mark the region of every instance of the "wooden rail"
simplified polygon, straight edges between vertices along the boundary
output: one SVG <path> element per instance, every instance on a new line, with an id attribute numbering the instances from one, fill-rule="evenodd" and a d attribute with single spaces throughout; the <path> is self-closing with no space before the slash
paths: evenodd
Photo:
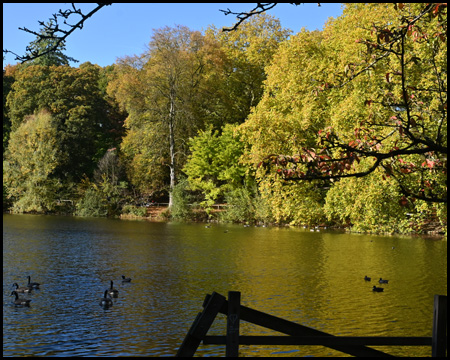
<path id="1" fill-rule="evenodd" d="M 226 345 L 226 357 L 238 357 L 239 345 L 322 345 L 351 355 L 365 357 L 388 357 L 392 355 L 365 346 L 368 345 L 432 346 L 432 357 L 446 357 L 447 339 L 446 331 L 447 325 L 447 296 L 435 295 L 434 306 L 433 333 L 432 337 L 372 337 L 336 336 L 252 309 L 240 304 L 240 292 L 230 291 L 228 295 L 228 302 L 224 296 L 215 292 L 211 295 L 207 295 L 203 304 L 203 311 L 198 314 L 176 355 L 178 357 L 190 357 L 194 355 L 200 343 L 209 344 Z M 289 335 L 290 336 L 245 336 L 239 335 L 239 327 L 240 319 L 249 322 Z M 226 336 L 206 336 L 208 331 L 218 313 L 226 314 L 227 318 L 227 327 Z"/>

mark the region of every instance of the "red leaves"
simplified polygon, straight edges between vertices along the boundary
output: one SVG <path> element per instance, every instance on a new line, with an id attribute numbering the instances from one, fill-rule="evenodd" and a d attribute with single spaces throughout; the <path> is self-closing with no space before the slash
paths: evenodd
<path id="1" fill-rule="evenodd" d="M 296 172 L 294 170 L 290 169 L 284 169 L 283 172 L 283 176 L 284 174 L 285 178 L 289 178 L 294 176 L 295 174 L 296 176 Z"/>
<path id="2" fill-rule="evenodd" d="M 392 36 L 392 32 L 388 29 L 380 29 L 377 35 L 377 42 L 379 43 L 383 41 L 386 43 L 388 43 L 390 40 Z"/>
<path id="3" fill-rule="evenodd" d="M 433 11 L 433 15 L 436 16 L 438 14 L 439 10 L 439 9 L 442 5 L 442 7 L 447 7 L 447 3 L 437 3 Z"/>
<path id="4" fill-rule="evenodd" d="M 401 167 L 400 169 L 400 173 L 401 172 L 404 174 L 408 174 L 412 172 L 412 170 L 408 168 Z"/>
<path id="5" fill-rule="evenodd" d="M 357 148 L 358 144 L 359 143 L 355 140 L 351 140 L 353 141 L 350 141 L 348 145 L 353 148 Z"/>
<path id="6" fill-rule="evenodd" d="M 431 169 L 435 167 L 436 162 L 428 159 L 425 159 L 427 160 L 422 163 L 422 167 L 427 167 Z"/>

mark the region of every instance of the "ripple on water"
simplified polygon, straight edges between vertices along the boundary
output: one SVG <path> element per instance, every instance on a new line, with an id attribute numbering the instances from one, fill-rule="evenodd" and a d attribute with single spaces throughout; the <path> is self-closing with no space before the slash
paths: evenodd
<path id="1" fill-rule="evenodd" d="M 431 336 L 433 294 L 447 294 L 447 242 L 431 242 L 418 238 L 372 237 L 303 231 L 298 229 L 250 228 L 229 225 L 206 228 L 200 224 L 171 224 L 55 217 L 8 216 L 4 218 L 3 237 L 3 294 L 3 355 L 11 356 L 174 356 L 201 307 L 205 295 L 216 291 L 226 296 L 229 290 L 241 291 L 241 301 L 243 305 L 336 335 L 373 336 Z M 240 356 L 343 356 L 339 352 L 321 347 L 241 346 Z M 40 290 L 24 296 L 32 299 L 31 308 L 14 308 L 9 297 L 12 282 L 25 284 L 27 274 L 42 285 Z M 111 279 L 120 293 L 112 308 L 105 310 L 98 304 Z M 429 356 L 429 348 L 425 347 L 392 348 L 392 352 L 404 356 Z M 196 356 L 225 356 L 225 346 L 201 345 Z M 273 331 L 242 322 L 241 330 L 244 335 L 280 335 Z M 382 277 L 390 280 L 382 294 L 370 291 L 375 281 L 364 282 L 365 274 L 375 279 Z M 224 316 L 219 316 L 210 332 L 223 335 L 225 327 Z M 134 279 L 129 285 L 120 283 L 122 273 Z"/>

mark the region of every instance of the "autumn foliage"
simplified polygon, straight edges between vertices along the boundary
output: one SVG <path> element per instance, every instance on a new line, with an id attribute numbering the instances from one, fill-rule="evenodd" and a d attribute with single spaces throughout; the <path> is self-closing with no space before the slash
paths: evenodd
<path id="1" fill-rule="evenodd" d="M 266 88 L 266 96 L 251 117 L 248 126 L 265 115 L 265 109 L 282 109 L 280 116 L 290 117 L 302 127 L 302 138 L 296 131 L 287 136 L 295 146 L 286 151 L 279 148 L 274 154 L 262 156 L 258 165 L 269 171 L 276 171 L 286 180 L 315 180 L 334 181 L 341 178 L 367 176 L 379 168 L 383 169 L 383 178 L 392 177 L 405 197 L 435 202 L 447 202 L 447 151 L 446 30 L 446 4 L 397 4 L 391 7 L 385 4 L 359 5 L 355 4 L 346 6 L 343 17 L 332 21 L 322 34 L 301 33 L 285 44 L 285 54 L 274 61 Z M 314 66 L 304 63 L 310 51 L 323 54 L 323 58 L 314 62 Z M 282 84 L 291 74 L 296 81 Z M 287 71 L 280 79 L 274 72 Z M 292 152 L 297 155 L 278 155 L 281 152 Z M 281 98 L 278 94 L 287 92 L 289 96 Z M 283 61 L 287 61 L 291 70 L 284 67 Z M 292 53 L 297 53 L 296 59 L 290 59 Z M 370 160 L 361 165 L 361 158 Z M 310 111 L 319 105 L 320 111 Z M 284 103 L 279 105 L 278 97 Z M 289 105 L 287 111 L 281 108 Z"/>
<path id="2" fill-rule="evenodd" d="M 300 225 L 340 225 L 359 231 L 399 233 L 425 232 L 430 223 L 446 227 L 447 179 L 447 5 L 443 3 L 358 3 L 344 5 L 342 16 L 329 19 L 322 32 L 302 30 L 294 35 L 268 14 L 246 16 L 231 32 L 210 27 L 203 33 L 181 26 L 157 29 L 149 41 L 148 50 L 141 54 L 122 58 L 106 69 L 86 62 L 77 68 L 32 64 L 7 67 L 4 72 L 4 196 L 17 211 L 53 211 L 55 198 L 73 199 L 78 209 L 89 207 L 90 214 L 119 214 L 121 209 L 138 208 L 155 199 L 200 206 L 210 217 L 213 202 L 228 202 L 229 214 L 224 220 L 281 223 Z M 273 7 L 269 2 L 256 7 L 263 13 Z M 115 161 L 104 167 L 106 157 Z"/>

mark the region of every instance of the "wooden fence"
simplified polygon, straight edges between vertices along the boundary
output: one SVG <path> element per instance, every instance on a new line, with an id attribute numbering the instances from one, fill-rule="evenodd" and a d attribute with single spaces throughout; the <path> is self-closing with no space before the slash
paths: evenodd
<path id="1" fill-rule="evenodd" d="M 144 206 L 147 208 L 156 207 L 168 207 L 169 203 L 158 203 L 154 202 L 149 204 Z M 224 209 L 230 205 L 227 204 L 214 204 L 210 206 L 212 208 L 218 210 Z M 197 204 L 188 204 L 188 206 L 195 207 L 201 207 Z M 68 201 L 66 200 L 65 200 L 63 201 Z"/>
<path id="2" fill-rule="evenodd" d="M 190 357 L 194 355 L 200 343 L 209 344 L 226 345 L 226 357 L 238 357 L 239 345 L 322 345 L 351 355 L 365 357 L 380 357 L 393 356 L 366 346 L 367 345 L 382 345 L 421 346 L 426 345 L 432 347 L 431 356 L 436 357 L 445 357 L 447 344 L 447 296 L 435 295 L 434 302 L 434 316 L 432 337 L 370 337 L 336 336 L 311 328 L 271 315 L 249 308 L 240 304 L 241 292 L 229 291 L 227 301 L 224 296 L 214 292 L 206 297 L 203 304 L 203 311 L 198 314 L 187 334 L 176 355 L 178 357 Z M 283 333 L 290 336 L 239 336 L 239 321 L 242 320 Z M 207 336 L 207 333 L 218 313 L 226 314 L 227 318 L 227 328 L 225 336 Z"/>

